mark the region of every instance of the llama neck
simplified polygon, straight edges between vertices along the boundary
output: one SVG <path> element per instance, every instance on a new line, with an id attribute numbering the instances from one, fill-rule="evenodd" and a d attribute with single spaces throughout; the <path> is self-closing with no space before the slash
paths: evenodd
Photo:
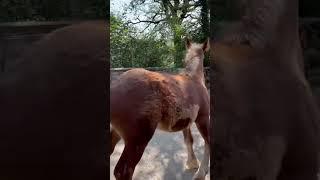
<path id="1" fill-rule="evenodd" d="M 189 76 L 193 78 L 202 81 L 200 82 L 204 82 L 204 75 L 203 60 L 199 58 L 195 58 L 191 60 L 190 61 L 186 66 L 185 69 L 185 73 Z"/>

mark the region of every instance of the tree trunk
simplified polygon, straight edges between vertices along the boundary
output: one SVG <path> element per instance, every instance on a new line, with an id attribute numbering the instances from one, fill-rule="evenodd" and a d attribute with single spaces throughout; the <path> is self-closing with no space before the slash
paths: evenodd
<path id="1" fill-rule="evenodd" d="M 203 37 L 205 38 L 209 36 L 209 18 L 208 16 L 209 12 L 207 0 L 200 0 L 201 6 L 202 6 L 201 11 L 201 15 L 200 13 L 201 18 L 201 22 Z"/>
<path id="2" fill-rule="evenodd" d="M 183 46 L 181 34 L 182 36 L 183 32 L 181 30 L 182 20 L 178 19 L 178 17 L 174 18 L 177 19 L 172 23 L 171 27 L 173 31 L 173 35 L 174 49 L 174 63 L 176 68 L 182 67 L 183 66 L 182 62 L 183 56 Z"/>

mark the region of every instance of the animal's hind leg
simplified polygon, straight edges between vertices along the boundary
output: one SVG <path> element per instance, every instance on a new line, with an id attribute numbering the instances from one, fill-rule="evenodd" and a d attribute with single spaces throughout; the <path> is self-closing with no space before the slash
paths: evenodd
<path id="1" fill-rule="evenodd" d="M 199 167 L 197 158 L 196 157 L 193 150 L 193 139 L 191 131 L 191 129 L 189 128 L 183 130 L 184 141 L 186 145 L 188 153 L 188 156 L 186 164 L 186 169 L 197 169 Z"/>
<path id="2" fill-rule="evenodd" d="M 114 174 L 117 180 L 131 180 L 136 166 L 140 160 L 147 145 L 154 133 L 157 125 L 156 124 L 152 124 L 148 121 L 140 121 L 141 123 L 131 127 L 132 131 L 130 132 L 127 131 L 128 134 L 122 136 L 125 142 L 125 147 L 117 164 L 114 171 Z"/>
<path id="3" fill-rule="evenodd" d="M 111 137 L 111 148 L 110 155 L 112 154 L 116 145 L 120 140 L 121 138 L 119 134 L 117 133 L 115 129 L 111 128 L 111 133 L 110 131 Z"/>
<path id="4" fill-rule="evenodd" d="M 205 142 L 205 146 L 204 155 L 199 168 L 194 176 L 194 179 L 205 179 L 205 177 L 208 171 L 209 162 L 210 154 L 210 143 L 209 138 L 210 140 L 209 133 L 210 135 L 209 130 L 210 125 L 209 118 L 208 116 L 202 116 L 198 117 L 195 123 L 196 123 L 197 127 Z"/>

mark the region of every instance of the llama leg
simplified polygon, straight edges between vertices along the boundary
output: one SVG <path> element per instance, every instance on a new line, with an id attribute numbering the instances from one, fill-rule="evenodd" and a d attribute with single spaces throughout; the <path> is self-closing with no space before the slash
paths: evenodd
<path id="1" fill-rule="evenodd" d="M 197 169 L 199 167 L 197 158 L 196 157 L 193 150 L 193 139 L 192 134 L 190 128 L 188 128 L 183 130 L 184 141 L 186 145 L 188 153 L 188 156 L 185 168 L 188 169 Z"/>
<path id="2" fill-rule="evenodd" d="M 111 133 L 110 131 L 111 137 L 111 148 L 110 155 L 112 154 L 116 145 L 120 140 L 121 138 L 119 134 L 117 133 L 115 129 L 111 129 Z"/>
<path id="3" fill-rule="evenodd" d="M 131 132 L 125 132 L 127 133 L 123 138 L 125 142 L 125 147 L 117 164 L 114 171 L 114 174 L 117 180 L 131 180 L 136 166 L 140 160 L 147 145 L 154 133 L 157 125 L 153 126 L 144 124 L 143 125 L 139 124 L 137 126 L 133 127 Z"/>
<path id="4" fill-rule="evenodd" d="M 207 116 L 202 116 L 197 118 L 196 123 L 198 129 L 204 140 L 205 144 L 205 146 L 204 155 L 199 168 L 193 178 L 194 179 L 205 179 L 205 177 L 208 171 L 209 162 L 210 154 L 210 142 L 209 144 L 210 135 L 209 130 L 210 126 L 209 121 L 209 117 Z"/>

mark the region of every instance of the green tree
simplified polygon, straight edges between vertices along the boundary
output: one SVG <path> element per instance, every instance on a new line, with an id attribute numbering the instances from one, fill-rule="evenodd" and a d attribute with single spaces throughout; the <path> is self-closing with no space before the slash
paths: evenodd
<path id="1" fill-rule="evenodd" d="M 111 27 L 110 31 L 111 35 L 110 39 L 111 41 L 111 67 L 115 68 L 118 67 L 170 67 L 172 64 L 172 58 L 170 55 L 170 48 L 167 44 L 165 39 L 158 38 L 151 34 L 138 35 L 137 29 L 123 22 L 122 18 L 111 15 Z"/>
<path id="2" fill-rule="evenodd" d="M 131 11 L 141 11 L 136 14 L 144 13 L 146 18 L 144 19 L 137 18 L 135 22 L 131 22 L 132 24 L 145 23 L 147 28 L 151 26 L 151 24 L 154 25 L 154 28 L 159 27 L 158 30 L 164 32 L 168 32 L 172 36 L 175 67 L 182 67 L 183 51 L 185 48 L 183 39 L 191 34 L 195 36 L 195 33 L 189 33 L 192 32 L 197 31 L 198 36 L 196 37 L 201 37 L 202 40 L 209 35 L 209 29 L 208 8 L 206 0 L 190 1 L 192 0 L 131 0 Z M 166 28 L 170 30 L 162 30 Z"/>

